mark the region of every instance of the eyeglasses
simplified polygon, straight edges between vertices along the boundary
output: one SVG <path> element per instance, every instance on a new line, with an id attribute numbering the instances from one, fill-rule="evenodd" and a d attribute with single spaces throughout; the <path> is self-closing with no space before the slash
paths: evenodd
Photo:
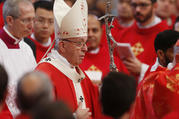
<path id="1" fill-rule="evenodd" d="M 53 19 L 49 19 L 38 17 L 36 18 L 37 22 L 38 22 L 43 25 L 46 23 L 48 23 L 48 25 L 53 25 L 54 24 L 54 20 Z"/>
<path id="2" fill-rule="evenodd" d="M 86 46 L 86 42 L 79 42 L 73 41 L 66 39 L 62 39 L 62 41 L 65 41 L 70 42 L 76 44 L 76 46 L 81 48 L 85 46 Z"/>
<path id="3" fill-rule="evenodd" d="M 34 18 L 23 18 L 25 19 L 16 18 L 18 19 L 24 24 L 28 24 L 34 22 Z"/>
<path id="4" fill-rule="evenodd" d="M 144 9 L 149 6 L 153 4 L 151 3 L 138 3 L 140 4 L 135 3 L 131 3 L 131 7 L 135 8 L 136 10 L 137 7 L 141 7 L 139 8 Z"/>

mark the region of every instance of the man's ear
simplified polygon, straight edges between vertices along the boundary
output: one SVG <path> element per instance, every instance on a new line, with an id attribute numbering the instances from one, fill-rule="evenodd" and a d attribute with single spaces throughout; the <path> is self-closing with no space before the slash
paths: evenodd
<path id="1" fill-rule="evenodd" d="M 159 49 L 158 51 L 157 49 L 157 55 L 160 60 L 162 60 L 164 57 L 164 52 L 163 51 Z"/>
<path id="2" fill-rule="evenodd" d="M 8 26 L 12 26 L 14 21 L 14 18 L 12 16 L 8 16 L 6 17 L 6 21 L 8 25 Z"/>
<path id="3" fill-rule="evenodd" d="M 63 53 L 64 51 L 65 53 L 65 46 L 64 42 L 61 41 L 58 43 L 59 47 L 59 51 Z"/>
<path id="4" fill-rule="evenodd" d="M 166 64 L 165 53 L 161 50 L 157 50 L 157 54 L 159 62 L 162 66 L 165 66 Z"/>

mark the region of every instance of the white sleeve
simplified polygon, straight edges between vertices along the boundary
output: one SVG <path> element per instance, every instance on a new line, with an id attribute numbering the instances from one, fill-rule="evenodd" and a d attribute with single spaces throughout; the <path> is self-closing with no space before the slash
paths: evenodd
<path id="1" fill-rule="evenodd" d="M 34 56 L 32 55 L 33 68 L 34 71 L 35 67 L 36 69 L 37 63 Z"/>
<path id="2" fill-rule="evenodd" d="M 3 65 L 3 61 L 2 52 L 2 48 L 0 43 L 0 64 Z M 0 40 L 1 40 L 1 39 L 0 38 Z"/>
<path id="3" fill-rule="evenodd" d="M 34 58 L 33 52 L 29 45 L 27 44 L 23 41 L 21 42 L 23 42 L 25 46 L 29 56 L 28 57 L 30 58 L 30 62 L 32 70 L 34 70 L 36 68 L 37 64 L 35 57 Z"/>
<path id="4" fill-rule="evenodd" d="M 149 67 L 149 65 L 142 63 L 141 71 L 140 74 L 138 82 L 138 84 L 142 81 L 145 75 L 145 74 Z"/>

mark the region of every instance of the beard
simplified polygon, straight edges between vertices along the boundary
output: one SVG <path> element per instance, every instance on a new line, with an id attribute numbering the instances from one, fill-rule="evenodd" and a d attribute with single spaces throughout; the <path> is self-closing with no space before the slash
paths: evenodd
<path id="1" fill-rule="evenodd" d="M 142 23 L 146 22 L 147 21 L 152 17 L 153 14 L 152 7 L 149 12 L 145 15 L 141 14 L 140 12 L 136 12 L 136 14 L 134 14 L 134 16 L 137 22 Z"/>

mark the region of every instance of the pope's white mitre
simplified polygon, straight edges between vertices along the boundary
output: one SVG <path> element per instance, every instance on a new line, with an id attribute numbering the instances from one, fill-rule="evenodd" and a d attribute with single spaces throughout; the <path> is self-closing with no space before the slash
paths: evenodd
<path id="1" fill-rule="evenodd" d="M 65 0 L 55 0 L 54 6 L 54 10 L 53 10 L 55 18 L 55 31 L 56 37 L 63 39 L 67 38 L 71 38 L 87 36 L 87 18 L 88 10 L 86 0 L 77 0 L 74 5 L 73 5 L 71 9 L 64 1 Z"/>

